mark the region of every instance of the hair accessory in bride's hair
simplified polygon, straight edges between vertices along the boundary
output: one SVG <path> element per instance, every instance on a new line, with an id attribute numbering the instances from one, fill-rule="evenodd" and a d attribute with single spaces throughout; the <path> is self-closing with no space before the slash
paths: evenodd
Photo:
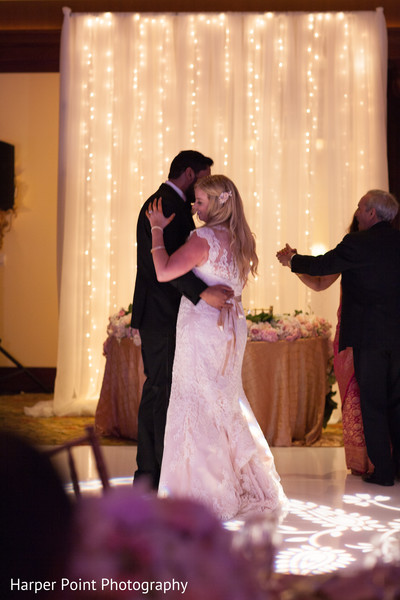
<path id="1" fill-rule="evenodd" d="M 221 193 L 220 193 L 219 197 L 218 195 L 219 202 L 221 205 L 225 204 L 229 197 L 232 197 L 232 192 L 230 191 L 225 191 Z"/>

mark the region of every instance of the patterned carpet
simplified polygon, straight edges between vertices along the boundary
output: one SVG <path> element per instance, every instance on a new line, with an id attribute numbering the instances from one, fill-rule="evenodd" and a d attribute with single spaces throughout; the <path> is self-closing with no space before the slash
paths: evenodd
<path id="1" fill-rule="evenodd" d="M 44 394 L 22 394 L 24 395 L 0 396 L 0 430 L 12 431 L 25 437 L 36 445 L 57 445 L 85 434 L 85 426 L 94 424 L 94 417 L 50 417 L 38 418 L 25 415 L 24 407 L 33 405 L 39 401 L 46 400 L 51 400 L 52 396 Z M 323 431 L 320 439 L 314 443 L 312 447 L 334 447 L 343 446 L 342 425 L 337 424 L 328 425 Z M 103 445 L 134 445 L 137 443 L 132 440 L 101 436 L 99 441 Z M 300 446 L 302 442 L 295 442 L 293 446 Z"/>
<path id="2" fill-rule="evenodd" d="M 36 445 L 57 445 L 81 436 L 85 434 L 85 426 L 94 424 L 94 417 L 87 416 L 83 417 L 29 417 L 24 412 L 24 407 L 30 407 L 40 401 L 53 399 L 51 395 L 43 394 L 21 394 L 23 395 L 0 396 L 0 431 L 12 431 L 24 437 Z M 105 445 L 135 445 L 136 441 L 124 439 L 100 436 L 100 444 Z"/>

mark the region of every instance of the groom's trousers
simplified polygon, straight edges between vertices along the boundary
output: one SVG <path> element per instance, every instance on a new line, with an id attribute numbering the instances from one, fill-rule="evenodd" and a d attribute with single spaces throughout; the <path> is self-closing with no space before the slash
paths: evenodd
<path id="1" fill-rule="evenodd" d="M 138 436 L 137 469 L 135 473 L 135 480 L 144 477 L 148 478 L 153 489 L 157 489 L 159 481 L 161 467 L 166 419 L 172 380 L 172 369 L 174 357 L 176 336 L 175 332 L 163 332 L 144 330 L 140 330 L 144 371 L 147 378 L 144 384 L 138 415 Z"/>

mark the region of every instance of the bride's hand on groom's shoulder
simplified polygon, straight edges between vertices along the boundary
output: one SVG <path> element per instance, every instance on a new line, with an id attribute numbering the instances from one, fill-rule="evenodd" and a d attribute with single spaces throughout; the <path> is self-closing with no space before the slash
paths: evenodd
<path id="1" fill-rule="evenodd" d="M 160 197 L 150 202 L 146 211 L 146 215 L 149 221 L 150 221 L 151 227 L 155 227 L 163 229 L 175 218 L 175 212 L 168 217 L 163 214 L 162 202 L 162 198 Z"/>

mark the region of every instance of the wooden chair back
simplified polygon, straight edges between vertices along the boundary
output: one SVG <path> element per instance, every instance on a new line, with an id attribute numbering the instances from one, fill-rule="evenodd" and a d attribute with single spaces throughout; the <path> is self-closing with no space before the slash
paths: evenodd
<path id="1" fill-rule="evenodd" d="M 67 452 L 67 458 L 69 471 L 75 495 L 77 497 L 81 497 L 81 492 L 78 474 L 72 450 L 74 447 L 89 444 L 92 450 L 95 461 L 97 471 L 99 475 L 103 490 L 104 492 L 110 488 L 109 480 L 105 463 L 98 437 L 93 426 L 87 426 L 85 435 L 66 442 L 63 444 L 45 452 L 46 456 L 52 457 L 63 452 Z"/>

